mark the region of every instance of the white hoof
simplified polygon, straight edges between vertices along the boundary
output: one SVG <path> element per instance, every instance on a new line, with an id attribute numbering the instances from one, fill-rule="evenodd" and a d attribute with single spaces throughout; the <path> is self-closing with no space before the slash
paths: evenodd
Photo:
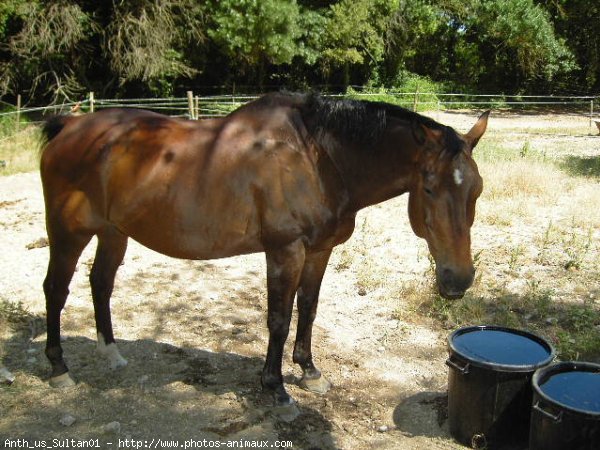
<path id="1" fill-rule="evenodd" d="M 123 367 L 125 367 L 128 363 L 126 359 L 122 357 L 115 343 L 113 343 L 106 345 L 102 334 L 98 332 L 98 338 L 97 349 L 100 355 L 107 359 L 109 364 L 110 369 L 114 370 Z"/>
<path id="2" fill-rule="evenodd" d="M 0 366 L 0 383 L 3 384 L 7 384 L 9 385 L 13 383 L 15 379 L 15 376 L 3 366 Z"/>
<path id="3" fill-rule="evenodd" d="M 299 383 L 300 387 L 311 392 L 319 394 L 325 394 L 331 389 L 332 385 L 323 375 L 318 378 L 314 379 L 310 379 L 302 378 Z"/>
<path id="4" fill-rule="evenodd" d="M 122 357 L 116 348 L 116 344 L 112 344 L 110 345 L 115 345 L 115 353 L 108 356 L 109 364 L 110 369 L 114 370 L 127 366 L 128 362 L 125 358 Z"/>
<path id="5" fill-rule="evenodd" d="M 75 386 L 76 383 L 74 381 L 70 376 L 68 372 L 65 373 L 57 376 L 50 379 L 49 382 L 50 386 L 54 388 L 65 388 Z"/>

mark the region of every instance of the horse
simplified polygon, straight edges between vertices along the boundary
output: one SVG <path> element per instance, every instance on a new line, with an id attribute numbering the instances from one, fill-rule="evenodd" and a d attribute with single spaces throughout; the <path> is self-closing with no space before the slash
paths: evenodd
<path id="1" fill-rule="evenodd" d="M 74 384 L 64 360 L 60 337 L 60 316 L 68 295 L 69 285 L 80 255 L 93 236 L 97 237 L 96 255 L 89 275 L 97 330 L 97 348 L 114 370 L 127 364 L 116 345 L 111 322 L 110 301 L 116 272 L 124 257 L 129 237 L 153 250 L 172 257 L 199 260 L 262 252 L 266 254 L 268 347 L 261 377 L 262 390 L 279 406 L 295 404 L 283 385 L 282 360 L 294 303 L 297 294 L 298 324 L 292 360 L 302 368 L 301 388 L 324 394 L 332 385 L 315 366 L 311 349 L 312 329 L 317 310 L 320 286 L 333 248 L 351 238 L 358 210 L 409 192 L 408 214 L 414 234 L 426 240 L 435 264 L 436 283 L 440 294 L 447 299 L 461 298 L 474 280 L 470 233 L 483 183 L 472 153 L 486 129 L 489 111 L 482 114 L 466 135 L 410 110 L 386 103 L 325 98 L 315 93 L 277 93 L 267 94 L 222 118 L 198 121 L 185 120 L 136 109 L 108 109 L 80 116 L 55 116 L 44 124 L 40 168 L 44 196 L 50 260 L 43 285 L 47 315 L 47 339 L 45 353 L 52 367 L 50 386 L 63 387 Z"/>

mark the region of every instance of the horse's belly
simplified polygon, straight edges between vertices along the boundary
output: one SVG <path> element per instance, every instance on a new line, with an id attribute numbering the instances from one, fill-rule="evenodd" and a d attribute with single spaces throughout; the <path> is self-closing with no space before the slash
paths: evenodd
<path id="1" fill-rule="evenodd" d="M 201 205 L 189 203 L 184 206 L 181 202 L 162 202 L 163 207 L 159 209 L 147 204 L 136 211 L 129 209 L 127 214 L 120 217 L 114 217 L 114 223 L 122 232 L 143 245 L 160 253 L 174 257 L 188 259 L 213 259 L 263 251 L 260 222 L 252 205 L 243 205 L 237 202 L 222 203 L 219 208 L 213 204 Z"/>
<path id="2" fill-rule="evenodd" d="M 160 253 L 177 258 L 199 260 L 223 258 L 238 255 L 264 251 L 258 233 L 248 231 L 247 233 L 237 232 L 232 230 L 222 231 L 210 231 L 199 229 L 193 232 L 179 232 L 170 228 L 165 229 L 161 227 L 154 228 L 150 234 L 147 229 L 139 231 L 133 227 L 129 230 L 123 230 L 127 235 L 141 244 Z"/>

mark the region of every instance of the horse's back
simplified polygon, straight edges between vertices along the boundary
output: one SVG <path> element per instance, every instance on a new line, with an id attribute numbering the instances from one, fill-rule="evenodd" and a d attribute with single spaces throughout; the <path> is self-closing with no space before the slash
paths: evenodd
<path id="1" fill-rule="evenodd" d="M 159 130 L 184 128 L 183 122 L 150 111 L 131 109 L 109 109 L 90 114 L 75 116 L 60 116 L 49 120 L 44 127 L 43 131 L 45 140 L 42 153 L 41 166 L 42 175 L 55 173 L 58 169 L 60 174 L 65 175 L 65 171 L 74 170 L 80 171 L 86 167 L 101 162 L 100 152 L 108 150 L 122 138 L 136 132 L 140 135 L 154 133 Z"/>
<path id="2" fill-rule="evenodd" d="M 267 246 L 281 244 L 299 237 L 331 216 L 322 203 L 324 197 L 323 186 L 318 177 L 314 149 L 309 148 L 295 125 L 298 121 L 292 105 L 260 105 L 239 110 L 225 119 L 201 122 L 178 120 L 157 114 L 134 110 L 113 110 L 67 119 L 43 152 L 41 168 L 47 210 L 61 218 L 66 225 L 94 233 L 110 225 L 154 250 L 177 257 L 204 259 L 261 251 Z"/>

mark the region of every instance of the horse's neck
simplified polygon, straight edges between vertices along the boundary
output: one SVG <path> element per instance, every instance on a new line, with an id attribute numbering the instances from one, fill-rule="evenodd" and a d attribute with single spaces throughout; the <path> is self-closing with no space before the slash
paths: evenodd
<path id="1" fill-rule="evenodd" d="M 336 169 L 348 194 L 352 208 L 356 210 L 385 201 L 402 194 L 410 190 L 414 168 L 410 152 L 388 148 L 374 149 L 366 149 L 350 148 L 340 145 L 331 147 L 326 150 Z"/>

